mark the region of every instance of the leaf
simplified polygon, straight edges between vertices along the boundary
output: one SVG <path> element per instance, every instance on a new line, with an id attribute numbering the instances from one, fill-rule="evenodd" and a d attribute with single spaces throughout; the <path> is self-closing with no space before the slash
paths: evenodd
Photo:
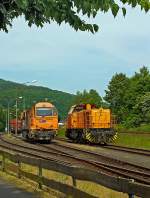
<path id="1" fill-rule="evenodd" d="M 94 19 L 97 14 L 97 12 L 95 11 L 93 11 L 93 17 Z"/>
<path id="2" fill-rule="evenodd" d="M 113 16 L 116 17 L 117 14 L 119 10 L 119 6 L 117 4 L 113 4 L 112 6 L 112 10 L 111 8 Z"/>
<path id="3" fill-rule="evenodd" d="M 150 8 L 150 2 L 145 2 L 145 4 L 144 8 L 145 12 L 148 12 Z"/>
<path id="4" fill-rule="evenodd" d="M 83 20 L 82 15 L 86 15 L 86 19 L 92 17 L 94 18 L 99 12 L 107 13 L 111 9 L 113 16 L 116 17 L 120 8 L 118 4 L 121 2 L 124 4 L 128 4 L 132 7 L 139 5 L 147 13 L 150 9 L 150 4 L 149 0 L 122 0 L 118 1 L 112 0 L 7 0 L 0 1 L 0 30 L 7 31 L 7 26 L 11 26 L 13 19 L 23 15 L 29 25 L 35 24 L 42 27 L 46 23 L 50 23 L 52 20 L 60 24 L 63 22 L 67 23 L 76 30 L 91 31 L 92 33 L 98 31 L 98 25 L 89 24 Z M 122 11 L 124 18 L 126 14 L 126 10 L 123 6 Z M 78 21 L 77 23 L 74 21 Z"/>
<path id="5" fill-rule="evenodd" d="M 126 14 L 126 10 L 123 6 L 122 10 L 124 18 Z"/>
<path id="6" fill-rule="evenodd" d="M 94 31 L 97 32 L 98 32 L 99 28 L 99 26 L 95 24 L 93 24 Z"/>
<path id="7" fill-rule="evenodd" d="M 26 0 L 17 0 L 15 1 L 18 6 L 18 7 L 23 9 L 27 8 L 28 4 L 28 1 Z"/>

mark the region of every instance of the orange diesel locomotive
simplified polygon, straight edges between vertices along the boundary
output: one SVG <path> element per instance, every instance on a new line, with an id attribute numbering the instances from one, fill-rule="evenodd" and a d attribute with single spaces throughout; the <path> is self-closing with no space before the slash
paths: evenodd
<path id="1" fill-rule="evenodd" d="M 53 139 L 57 132 L 58 128 L 58 114 L 56 109 L 55 106 L 48 102 L 39 102 L 26 111 L 23 112 L 21 117 L 22 123 L 22 131 L 23 137 L 27 138 L 25 139 L 36 140 L 46 140 L 50 141 Z"/>
<path id="2" fill-rule="evenodd" d="M 85 142 L 98 143 L 102 144 L 106 144 L 110 142 L 117 137 L 113 127 L 113 121 L 110 109 L 96 108 L 95 105 L 86 104 L 82 104 L 80 105 L 73 105 L 68 114 L 67 121 L 66 133 L 66 137 L 80 143 Z"/>

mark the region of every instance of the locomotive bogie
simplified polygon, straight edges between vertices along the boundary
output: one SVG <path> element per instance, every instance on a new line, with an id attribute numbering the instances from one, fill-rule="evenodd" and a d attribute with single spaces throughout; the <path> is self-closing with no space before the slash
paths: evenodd
<path id="1" fill-rule="evenodd" d="M 49 140 L 50 142 L 56 135 L 56 131 L 40 131 L 36 130 L 34 131 L 29 131 L 31 132 L 27 131 L 23 131 L 22 134 L 22 135 L 25 139 L 29 139 L 35 141 L 40 140 L 45 141 Z"/>
<path id="2" fill-rule="evenodd" d="M 114 130 L 113 129 L 107 130 L 109 129 L 67 129 L 66 132 L 66 137 L 67 137 L 72 140 L 79 143 L 83 143 L 87 142 L 87 143 L 104 144 L 111 143 L 114 139 L 115 134 L 116 134 Z"/>

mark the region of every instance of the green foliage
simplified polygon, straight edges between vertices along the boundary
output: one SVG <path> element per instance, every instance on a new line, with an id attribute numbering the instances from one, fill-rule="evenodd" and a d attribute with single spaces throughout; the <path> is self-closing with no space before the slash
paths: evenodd
<path id="1" fill-rule="evenodd" d="M 3 107 L 0 107 L 0 131 L 4 131 L 6 124 L 6 113 L 7 113 L 6 109 L 3 109 Z"/>
<path id="2" fill-rule="evenodd" d="M 126 115 L 127 117 L 127 112 L 125 107 L 126 101 L 125 97 L 125 93 L 129 84 L 129 80 L 126 76 L 125 74 L 119 73 L 121 74 L 116 74 L 114 75 L 109 83 L 108 88 L 108 90 L 105 90 L 106 94 L 104 98 L 110 105 L 111 110 L 112 108 L 113 113 L 117 115 L 118 117 L 118 121 L 121 121 Z"/>
<path id="3" fill-rule="evenodd" d="M 78 30 L 85 31 L 89 31 L 93 33 L 98 31 L 98 26 L 95 24 L 89 24 L 82 19 L 82 15 L 89 17 L 95 17 L 99 11 L 104 13 L 110 10 L 115 18 L 120 9 L 125 17 L 126 13 L 126 9 L 124 7 L 120 7 L 120 2 L 125 5 L 129 5 L 132 7 L 139 6 L 147 12 L 150 8 L 150 4 L 149 0 L 121 0 L 116 2 L 113 0 L 105 0 L 101 1 L 97 0 L 56 0 L 4 0 L 0 2 L 0 29 L 8 32 L 8 26 L 12 26 L 12 21 L 13 19 L 23 15 L 29 26 L 33 24 L 37 25 L 39 27 L 43 27 L 44 23 L 50 23 L 54 21 L 60 25 L 62 22 L 67 23 L 77 31 Z"/>
<path id="4" fill-rule="evenodd" d="M 140 123 L 150 123 L 150 92 L 147 92 L 147 93 L 137 99 L 137 102 L 134 108 L 135 112 L 139 115 Z"/>
<path id="5" fill-rule="evenodd" d="M 83 92 L 77 91 L 77 93 L 75 99 L 75 103 L 78 104 L 83 104 L 81 103 L 86 104 L 94 104 L 98 107 L 101 107 L 102 105 L 102 99 L 101 97 L 96 90 L 92 89 L 90 90 L 89 91 L 89 92 L 85 90 Z"/>
<path id="6" fill-rule="evenodd" d="M 132 77 L 128 78 L 123 74 L 118 74 L 114 75 L 109 83 L 108 88 L 106 92 L 105 100 L 110 103 L 110 106 L 115 114 L 116 114 L 118 118 L 118 122 L 124 124 L 124 126 L 129 128 L 132 127 L 136 127 L 141 125 L 142 124 L 149 124 L 150 122 L 150 74 L 148 68 L 144 67 L 142 67 L 139 72 L 140 73 L 135 73 Z"/>
<path id="7" fill-rule="evenodd" d="M 130 111 L 127 117 L 126 117 L 124 121 L 124 125 L 126 128 L 135 127 L 139 126 L 140 122 L 141 122 L 140 115 L 136 114 L 134 114 L 131 112 L 130 114 Z"/>
<path id="8" fill-rule="evenodd" d="M 66 138 L 65 134 L 66 128 L 64 127 L 60 127 L 58 131 L 58 136 L 61 137 Z"/>
<path id="9" fill-rule="evenodd" d="M 130 132 L 135 133 L 150 133 L 150 125 L 148 124 L 141 124 L 141 125 L 137 127 L 135 127 L 131 128 L 133 127 L 127 128 L 123 125 L 122 124 L 118 124 L 116 128 L 116 129 L 119 133 L 126 132 L 132 133 Z"/>
<path id="10" fill-rule="evenodd" d="M 21 96 L 24 98 L 19 100 L 18 99 L 18 104 L 19 112 L 23 110 L 24 106 L 24 102 L 25 104 L 25 108 L 29 108 L 30 107 L 36 102 L 45 100 L 47 98 L 49 102 L 53 103 L 56 107 L 58 109 L 60 118 L 63 119 L 65 118 L 70 107 L 73 103 L 74 98 L 75 96 L 71 94 L 59 91 L 48 89 L 50 88 L 35 86 L 27 86 L 25 85 L 12 82 L 3 80 L 1 78 L 0 83 L 0 104 L 4 107 L 2 108 L 7 108 L 8 102 L 9 101 L 11 111 L 12 115 L 12 119 L 15 115 L 15 107 L 14 107 L 16 99 L 17 98 Z"/>

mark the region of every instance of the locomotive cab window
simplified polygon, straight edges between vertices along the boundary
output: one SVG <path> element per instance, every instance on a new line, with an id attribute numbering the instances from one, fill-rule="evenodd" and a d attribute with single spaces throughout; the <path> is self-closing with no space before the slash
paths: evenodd
<path id="1" fill-rule="evenodd" d="M 36 116 L 52 116 L 57 114 L 57 110 L 56 112 L 55 108 L 51 108 L 43 107 L 41 108 L 36 108 Z"/>

